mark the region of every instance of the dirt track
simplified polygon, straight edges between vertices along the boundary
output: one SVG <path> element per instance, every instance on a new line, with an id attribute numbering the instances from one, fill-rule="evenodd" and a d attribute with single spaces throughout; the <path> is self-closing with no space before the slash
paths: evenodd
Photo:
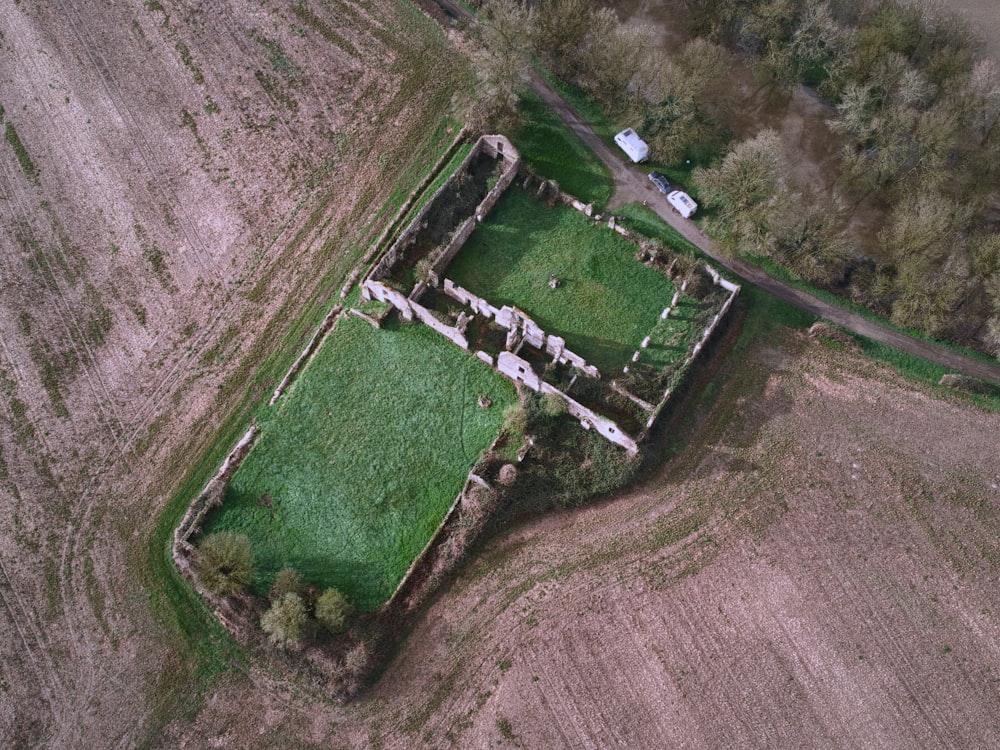
<path id="1" fill-rule="evenodd" d="M 536 73 L 529 78 L 532 87 L 609 168 L 614 178 L 616 191 L 611 205 L 622 205 L 629 202 L 646 201 L 649 207 L 688 240 L 716 262 L 778 298 L 863 336 L 977 378 L 1000 384 L 1000 365 L 974 359 L 933 343 L 917 339 L 886 327 L 844 308 L 834 305 L 772 277 L 758 267 L 736 258 L 730 258 L 719 252 L 712 240 L 693 223 L 673 211 L 663 196 L 649 182 L 644 171 L 629 165 L 600 139 L 576 114 L 570 105 Z"/>

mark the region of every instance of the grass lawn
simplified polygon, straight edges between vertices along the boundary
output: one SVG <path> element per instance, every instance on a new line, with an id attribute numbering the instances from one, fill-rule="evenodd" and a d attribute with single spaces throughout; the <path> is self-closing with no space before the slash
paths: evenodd
<path id="1" fill-rule="evenodd" d="M 228 487 L 225 502 L 206 526 L 206 532 L 230 530 L 246 534 L 254 547 L 258 573 L 253 588 L 265 593 L 278 569 L 291 564 L 310 585 L 339 587 L 360 609 L 374 610 L 390 596 L 414 558 L 421 551 L 462 487 L 468 470 L 498 433 L 504 408 L 517 400 L 512 384 L 423 325 L 395 325 L 379 330 L 354 317 L 345 317 L 299 378 Z M 487 394 L 494 403 L 488 410 L 477 407 L 478 395 Z M 270 507 L 260 501 L 264 493 L 270 496 Z"/>
<path id="2" fill-rule="evenodd" d="M 526 312 L 548 332 L 565 338 L 569 347 L 607 374 L 619 371 L 658 322 L 660 313 L 671 300 L 675 288 L 664 275 L 635 260 L 636 247 L 609 229 L 594 227 L 591 221 L 566 205 L 549 209 L 517 187 L 512 187 L 483 224 L 478 227 L 446 273 L 453 281 L 497 305 L 514 305 Z M 650 349 L 651 364 L 656 364 L 658 357 L 674 358 L 666 348 L 658 355 Z M 555 274 L 563 284 L 553 291 L 548 285 L 550 274 Z"/>
<path id="3" fill-rule="evenodd" d="M 593 152 L 565 124 L 558 115 L 530 90 L 523 95 L 520 108 L 522 122 L 513 140 L 522 157 L 544 177 L 555 180 L 563 190 L 583 201 L 603 208 L 613 193 L 614 184 L 609 171 Z"/>

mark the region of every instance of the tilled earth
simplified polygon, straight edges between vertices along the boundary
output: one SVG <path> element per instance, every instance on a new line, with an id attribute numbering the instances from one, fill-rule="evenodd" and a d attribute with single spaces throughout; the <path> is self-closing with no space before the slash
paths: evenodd
<path id="1" fill-rule="evenodd" d="M 518 526 L 489 543 L 431 606 L 365 699 L 337 707 L 282 662 L 234 665 L 203 704 L 181 702 L 194 660 L 164 621 L 161 585 L 147 569 L 153 527 L 183 473 L 202 455 L 223 418 L 272 388 L 253 372 L 280 342 L 290 359 L 300 342 L 281 338 L 304 308 L 331 293 L 382 223 L 373 216 L 392 188 L 385 175 L 403 171 L 468 76 L 445 39 L 408 5 L 392 2 L 82 2 L 37 4 L 0 0 L 0 100 L 5 134 L 0 151 L 0 738 L 3 747 L 227 746 L 484 747 L 728 746 L 991 747 L 999 745 L 997 587 L 997 418 L 960 402 L 933 397 L 862 360 L 786 332 L 739 355 L 695 424 L 687 448 L 643 486 L 615 500 Z"/>
<path id="2" fill-rule="evenodd" d="M 726 367 L 684 450 L 639 488 L 617 499 L 517 526 L 488 544 L 428 610 L 370 694 L 345 710 L 332 707 L 256 670 L 223 684 L 192 726 L 177 730 L 184 746 L 268 746 L 279 739 L 357 747 L 518 747 L 543 748 L 692 747 L 987 748 L 1000 743 L 1000 632 L 996 591 L 1000 555 L 1000 474 L 995 455 L 1000 416 L 927 393 L 861 358 L 787 330 L 755 345 Z M 240 707 L 259 703 L 265 708 L 239 723 Z"/>
<path id="3" fill-rule="evenodd" d="M 176 680 L 187 661 L 149 610 L 156 584 L 144 569 L 154 524 L 182 475 L 196 462 L 223 418 L 274 387 L 254 371 L 276 349 L 290 360 L 302 343 L 287 327 L 334 294 L 383 222 L 374 218 L 403 172 L 434 163 L 419 151 L 439 129 L 440 149 L 452 140 L 443 123 L 472 74 L 438 27 L 408 4 L 385 0 L 361 3 L 152 0 L 110 3 L 85 0 L 37 4 L 0 0 L 0 310 L 0 735 L 4 747 L 105 747 L 133 745 L 164 718 L 163 696 L 184 694 Z"/>

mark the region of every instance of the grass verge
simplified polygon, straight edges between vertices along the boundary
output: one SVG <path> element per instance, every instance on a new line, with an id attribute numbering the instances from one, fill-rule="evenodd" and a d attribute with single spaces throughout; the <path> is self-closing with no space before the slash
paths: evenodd
<path id="1" fill-rule="evenodd" d="M 563 190 L 585 202 L 603 207 L 611 197 L 614 187 L 610 172 L 595 154 L 565 124 L 560 117 L 533 92 L 529 90 L 523 95 L 520 109 L 522 120 L 514 141 L 524 160 L 541 174 L 556 181 Z"/>

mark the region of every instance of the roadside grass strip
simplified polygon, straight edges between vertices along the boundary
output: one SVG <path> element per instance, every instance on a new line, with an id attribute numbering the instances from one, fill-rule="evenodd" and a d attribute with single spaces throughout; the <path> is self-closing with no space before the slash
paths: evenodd
<path id="1" fill-rule="evenodd" d="M 657 323 L 662 310 L 671 301 L 675 286 L 661 273 L 635 260 L 636 246 L 605 227 L 594 227 L 593 222 L 568 206 L 548 207 L 530 197 L 520 187 L 512 187 L 483 224 L 479 225 L 445 275 L 459 285 L 499 306 L 512 305 L 524 311 L 548 332 L 564 338 L 568 347 L 607 374 L 617 372 L 630 362 L 635 349 Z M 561 285 L 554 289 L 548 285 L 553 274 Z"/>
<path id="2" fill-rule="evenodd" d="M 513 140 L 523 159 L 542 174 L 556 181 L 563 190 L 585 202 L 603 207 L 613 194 L 614 184 L 610 171 L 579 137 L 569 129 L 560 117 L 531 90 L 523 93 L 520 108 L 522 122 Z"/>
<path id="3" fill-rule="evenodd" d="M 372 611 L 389 598 L 414 558 L 421 552 L 464 484 L 467 472 L 498 433 L 504 408 L 517 402 L 514 386 L 482 363 L 424 326 L 391 323 L 379 331 L 353 316 L 346 316 L 296 382 L 228 487 L 224 503 L 207 524 L 205 532 L 228 530 L 248 535 L 253 546 L 258 570 L 252 589 L 265 595 L 277 571 L 289 564 L 309 583 L 319 588 L 337 586 L 359 609 Z M 489 410 L 476 406 L 481 393 L 493 401 Z"/>

